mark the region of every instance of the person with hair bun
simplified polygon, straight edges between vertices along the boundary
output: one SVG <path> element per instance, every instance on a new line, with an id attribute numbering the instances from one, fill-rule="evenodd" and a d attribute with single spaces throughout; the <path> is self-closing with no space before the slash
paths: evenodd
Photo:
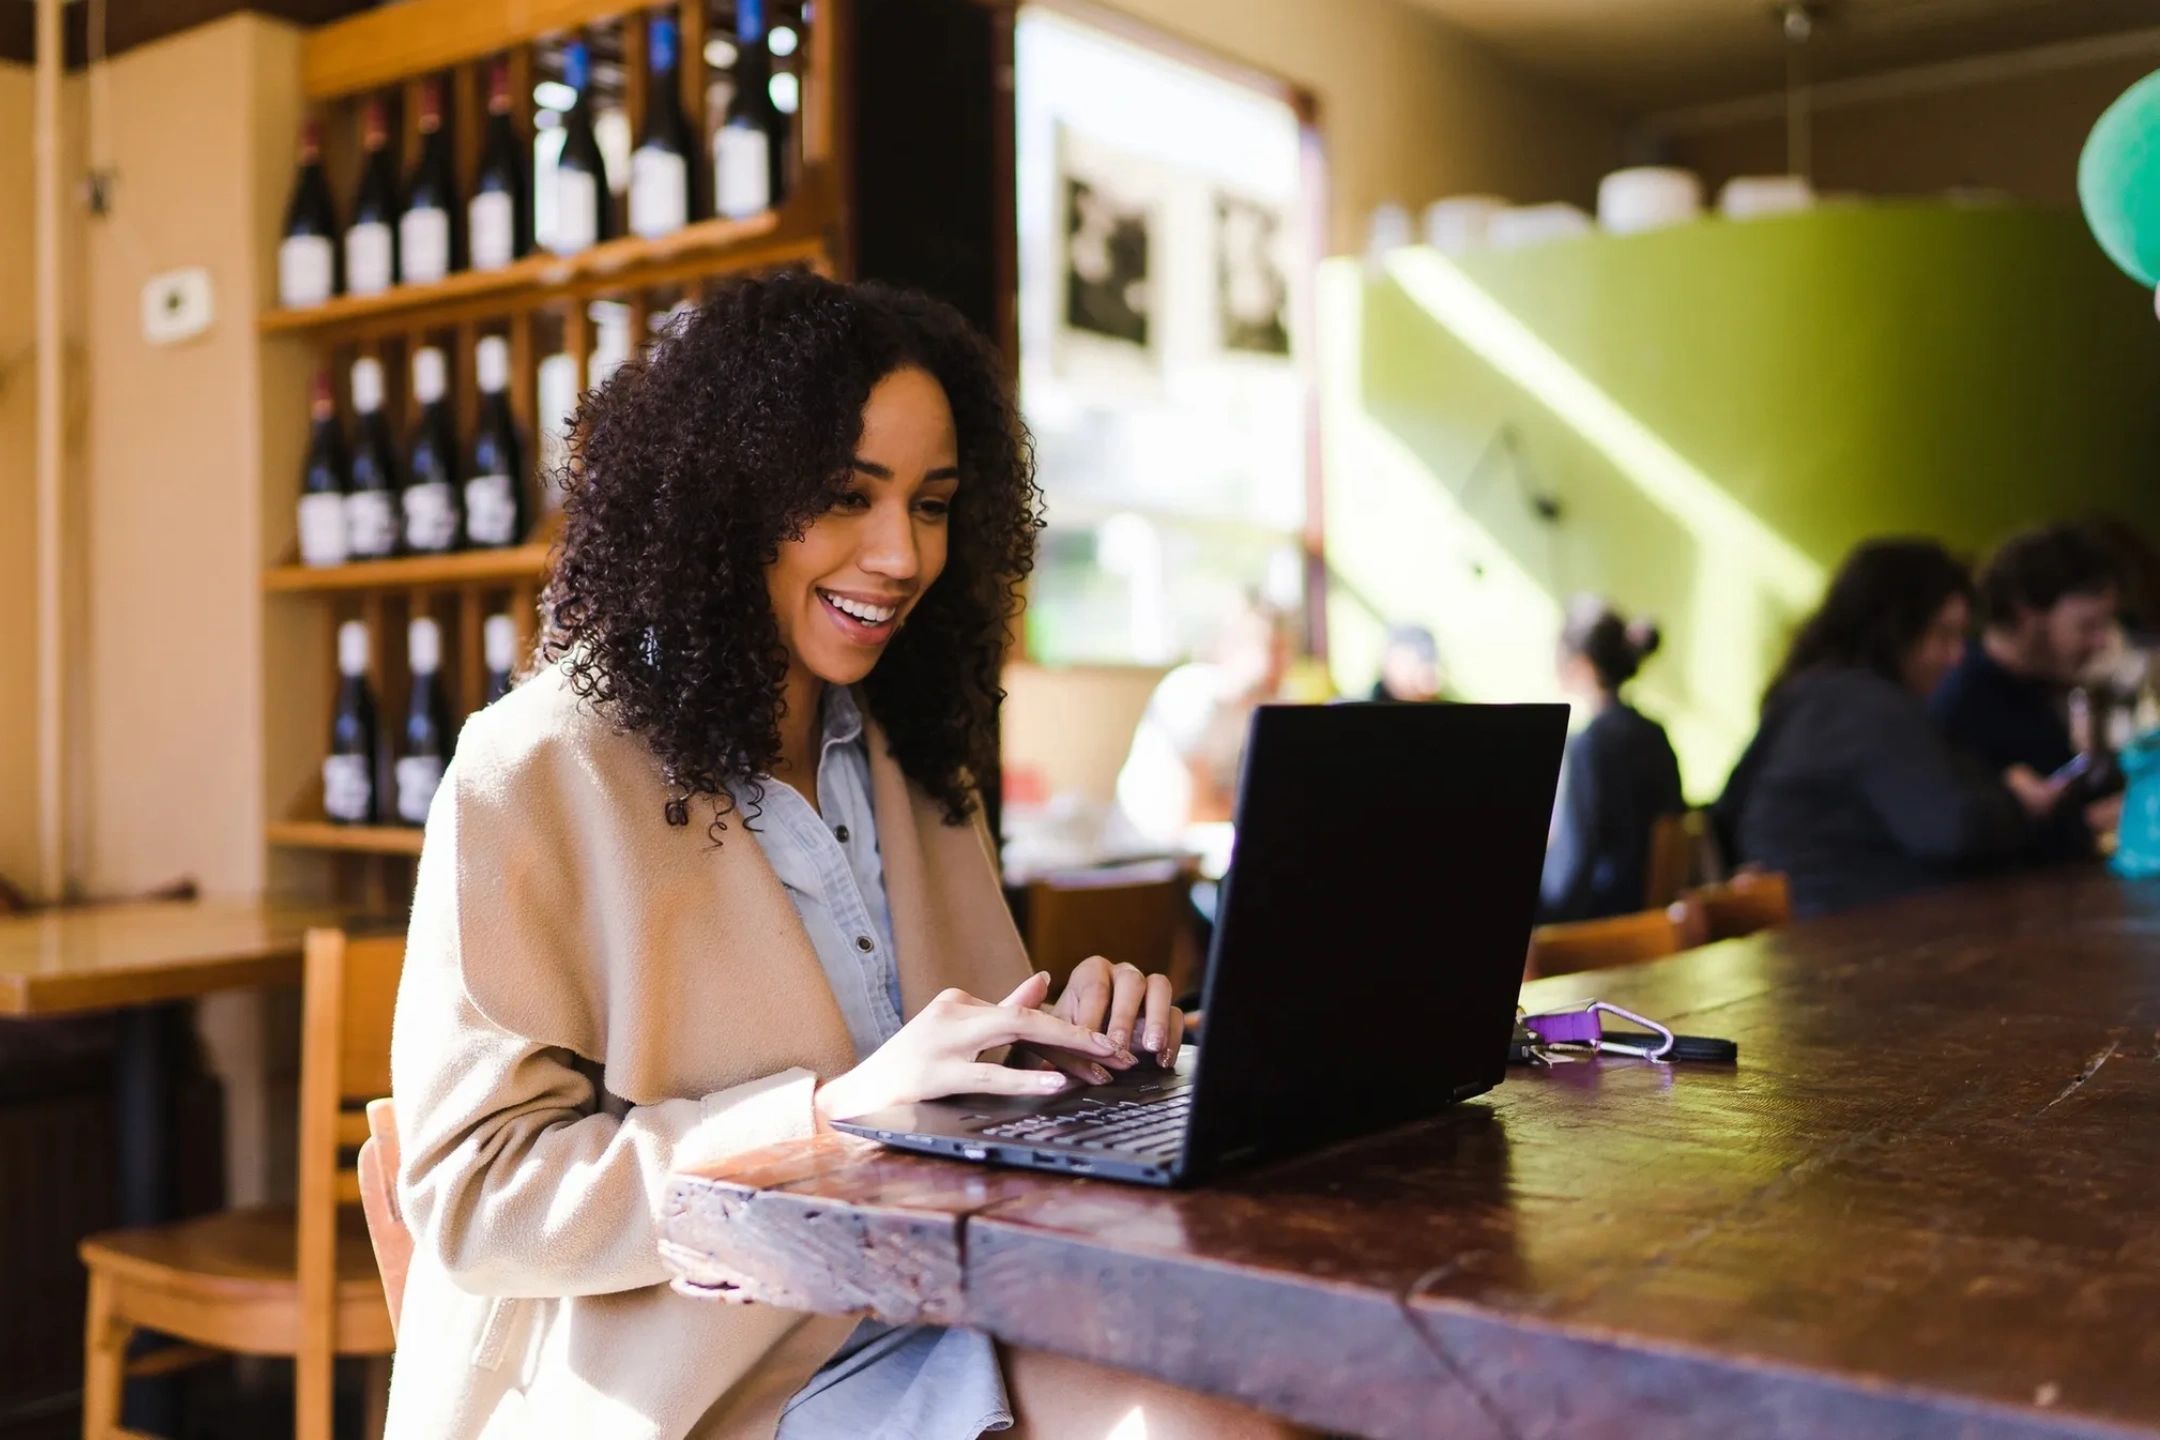
<path id="1" fill-rule="evenodd" d="M 1657 625 L 1646 619 L 1626 620 L 1601 598 L 1584 596 L 1570 605 L 1559 646 L 1559 679 L 1571 699 L 1587 708 L 1591 718 L 1568 742 L 1541 889 L 1540 923 L 1587 920 L 1639 910 L 1644 906 L 1651 831 L 1656 820 L 1684 809 L 1677 761 L 1664 729 L 1628 704 L 1621 692 L 1662 641 Z"/>

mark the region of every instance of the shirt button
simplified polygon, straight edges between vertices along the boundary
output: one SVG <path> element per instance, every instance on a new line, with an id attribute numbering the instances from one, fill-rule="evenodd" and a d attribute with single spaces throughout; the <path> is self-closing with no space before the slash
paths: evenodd
<path id="1" fill-rule="evenodd" d="M 869 935 L 861 935 L 856 938 L 855 943 L 858 950 L 864 953 L 872 952 L 875 948 L 875 943 Z"/>
<path id="2" fill-rule="evenodd" d="M 834 832 L 837 840 L 843 844 L 848 842 L 850 838 L 850 832 L 848 827 L 843 824 L 836 827 Z"/>

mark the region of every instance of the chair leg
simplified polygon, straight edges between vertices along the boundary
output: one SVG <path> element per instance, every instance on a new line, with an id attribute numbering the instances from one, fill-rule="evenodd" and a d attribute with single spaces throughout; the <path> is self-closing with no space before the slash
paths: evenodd
<path id="1" fill-rule="evenodd" d="M 117 1314 L 112 1277 L 94 1269 L 90 1273 L 86 1323 L 82 1421 L 82 1440 L 107 1440 L 119 1433 L 127 1351 L 135 1329 Z"/>
<path id="2" fill-rule="evenodd" d="M 304 1351 L 295 1358 L 295 1440 L 332 1440 L 334 1425 L 335 1361 L 333 1354 L 310 1354 Z"/>
<path id="3" fill-rule="evenodd" d="M 383 1440 L 386 1430 L 391 1363 L 391 1357 L 386 1355 L 368 1357 L 366 1375 L 366 1408 L 364 1414 L 364 1433 L 367 1440 Z"/>

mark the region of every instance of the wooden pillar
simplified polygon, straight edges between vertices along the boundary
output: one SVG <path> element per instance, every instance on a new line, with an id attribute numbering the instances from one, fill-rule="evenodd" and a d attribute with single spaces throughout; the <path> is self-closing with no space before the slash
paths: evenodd
<path id="1" fill-rule="evenodd" d="M 35 289 L 35 343 L 38 763 L 39 897 L 48 901 L 62 900 L 65 887 L 65 835 L 63 769 L 66 758 L 62 657 L 63 345 L 61 298 L 63 287 L 61 237 L 62 205 L 60 106 L 63 63 L 62 0 L 38 0 L 35 20 L 34 145 L 36 181 L 34 253 Z"/>

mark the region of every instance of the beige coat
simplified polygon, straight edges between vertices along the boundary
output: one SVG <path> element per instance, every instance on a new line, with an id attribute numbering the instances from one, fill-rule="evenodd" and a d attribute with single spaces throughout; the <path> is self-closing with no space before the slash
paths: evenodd
<path id="1" fill-rule="evenodd" d="M 388 1440 L 515 1436 L 642 1440 L 771 1435 L 782 1404 L 843 1340 L 854 1322 L 674 1294 L 657 1251 L 657 1215 L 673 1168 L 813 1131 L 812 1087 L 854 1063 L 847 1030 L 807 936 L 760 848 L 733 819 L 717 850 L 702 824 L 667 826 L 659 767 L 640 739 L 618 734 L 548 670 L 469 722 L 429 817 L 393 1037 L 393 1087 L 404 1145 L 399 1192 L 416 1241 L 393 1374 Z M 935 803 L 905 780 L 874 727 L 869 734 L 873 794 L 907 1015 L 948 985 L 1000 997 L 1029 973 L 981 825 L 946 826 Z"/>

